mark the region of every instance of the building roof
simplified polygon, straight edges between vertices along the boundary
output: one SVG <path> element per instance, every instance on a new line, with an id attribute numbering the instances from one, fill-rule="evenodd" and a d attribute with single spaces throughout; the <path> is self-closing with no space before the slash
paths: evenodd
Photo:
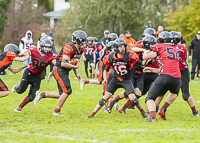
<path id="1" fill-rule="evenodd" d="M 53 17 L 58 18 L 62 17 L 63 13 L 65 13 L 66 9 L 62 9 L 64 10 L 54 11 L 53 11 L 46 13 L 44 13 L 43 16 L 49 17 Z"/>

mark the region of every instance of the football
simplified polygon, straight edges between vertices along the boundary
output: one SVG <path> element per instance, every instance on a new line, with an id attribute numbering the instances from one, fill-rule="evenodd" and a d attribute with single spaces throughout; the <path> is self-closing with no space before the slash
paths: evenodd
<path id="1" fill-rule="evenodd" d="M 71 61 L 69 63 L 73 65 L 76 65 L 78 61 L 78 59 L 77 58 L 73 58 L 69 60 Z"/>

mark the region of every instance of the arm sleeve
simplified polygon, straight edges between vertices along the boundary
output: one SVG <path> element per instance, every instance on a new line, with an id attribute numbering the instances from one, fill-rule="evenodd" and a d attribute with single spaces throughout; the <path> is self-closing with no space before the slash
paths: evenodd
<path id="1" fill-rule="evenodd" d="M 189 57 L 191 54 L 191 49 L 193 49 L 193 40 L 192 40 L 189 46 Z"/>
<path id="2" fill-rule="evenodd" d="M 16 56 L 16 54 L 14 52 L 10 51 L 9 51 L 6 56 L 10 59 L 11 62 Z"/>
<path id="3" fill-rule="evenodd" d="M 112 66 L 109 60 L 109 55 L 104 58 L 104 63 L 107 67 L 111 67 Z"/>
<path id="4" fill-rule="evenodd" d="M 138 55 L 134 52 L 131 52 L 129 55 L 129 61 L 133 63 L 136 63 L 139 59 Z"/>
<path id="5" fill-rule="evenodd" d="M 63 48 L 63 55 L 65 55 L 69 57 L 70 58 L 73 56 L 74 52 L 73 48 L 69 45 L 65 45 Z"/>

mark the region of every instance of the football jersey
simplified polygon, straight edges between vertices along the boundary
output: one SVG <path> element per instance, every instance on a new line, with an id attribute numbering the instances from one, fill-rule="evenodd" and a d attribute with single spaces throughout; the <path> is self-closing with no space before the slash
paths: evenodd
<path id="1" fill-rule="evenodd" d="M 84 46 L 84 54 L 87 55 L 92 56 L 94 51 L 96 51 L 95 45 L 86 45 L 88 46 Z"/>
<path id="2" fill-rule="evenodd" d="M 106 57 L 105 61 L 104 61 L 106 66 L 109 67 L 113 67 L 114 71 L 115 71 L 114 75 L 115 77 L 124 78 L 128 78 L 132 77 L 133 71 L 133 63 L 136 63 L 139 59 L 139 58 L 135 52 L 134 52 L 126 51 L 128 52 L 124 52 L 126 53 L 122 55 L 118 58 L 117 59 L 117 54 L 116 52 L 112 52 L 107 56 Z"/>
<path id="3" fill-rule="evenodd" d="M 158 55 L 160 66 L 160 74 L 164 74 L 169 75 L 171 76 L 180 78 L 181 76 L 179 68 L 179 53 L 178 48 L 174 48 L 174 47 L 168 44 L 160 43 L 158 44 L 157 44 L 152 47 L 152 51 L 157 52 L 157 57 Z"/>
<path id="4" fill-rule="evenodd" d="M 80 59 L 81 56 L 83 52 L 83 49 L 82 48 L 78 49 L 73 43 L 68 43 L 64 45 L 64 46 L 61 50 L 58 56 L 57 55 L 56 63 L 55 65 L 59 67 L 67 70 L 69 71 L 72 69 L 68 69 L 61 66 L 61 63 L 63 59 L 62 60 L 63 56 L 64 55 L 65 55 L 69 57 L 71 60 L 71 58 L 75 58 Z"/>
<path id="5" fill-rule="evenodd" d="M 4 52 L 0 54 L 0 72 L 4 71 L 6 69 L 11 65 L 13 60 L 16 56 L 16 54 L 14 52 L 10 51 L 6 52 Z"/>
<path id="6" fill-rule="evenodd" d="M 37 75 L 41 75 L 46 68 L 52 61 L 53 60 L 57 58 L 56 54 L 52 53 L 51 53 L 47 55 L 43 54 L 39 51 L 37 47 L 33 47 L 29 49 L 31 53 L 31 62 L 28 67 L 28 68 L 33 74 Z"/>
<path id="7" fill-rule="evenodd" d="M 174 47 L 178 47 L 179 54 L 180 60 L 179 61 L 179 65 L 180 71 L 182 71 L 187 68 L 188 68 L 188 64 L 186 60 L 186 56 L 187 52 L 186 48 L 181 44 L 177 45 Z"/>

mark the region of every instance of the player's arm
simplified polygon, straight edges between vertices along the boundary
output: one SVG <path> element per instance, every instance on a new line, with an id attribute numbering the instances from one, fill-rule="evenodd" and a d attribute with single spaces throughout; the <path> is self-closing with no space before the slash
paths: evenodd
<path id="1" fill-rule="evenodd" d="M 96 50 L 94 50 L 93 53 L 93 59 L 94 57 L 93 61 L 95 65 L 96 62 Z"/>
<path id="2" fill-rule="evenodd" d="M 144 60 L 153 59 L 156 57 L 157 57 L 157 52 L 153 51 L 148 52 L 150 51 L 146 51 L 145 53 L 144 51 L 143 58 Z"/>
<path id="3" fill-rule="evenodd" d="M 26 60 L 30 57 L 30 51 L 29 50 L 25 52 L 20 54 L 20 56 L 24 56 L 22 57 L 16 57 L 12 60 L 17 61 L 18 61 L 22 62 Z"/>
<path id="4" fill-rule="evenodd" d="M 56 59 L 52 60 L 52 62 L 55 66 L 56 60 Z"/>
<path id="5" fill-rule="evenodd" d="M 72 69 L 77 69 L 80 65 L 80 61 L 79 59 L 76 65 L 69 64 L 71 63 L 67 62 L 70 61 L 70 57 L 69 57 L 65 55 L 63 55 L 63 59 L 61 63 L 61 66 L 65 68 Z"/>
<path id="6" fill-rule="evenodd" d="M 75 75 L 78 79 L 80 82 L 81 78 L 81 75 L 79 74 L 77 69 L 73 69 Z"/>
<path id="7" fill-rule="evenodd" d="M 157 68 L 155 68 L 145 67 L 143 70 L 144 73 L 148 73 L 151 72 L 155 73 L 159 73 L 159 69 Z"/>
<path id="8" fill-rule="evenodd" d="M 26 64 L 18 68 L 15 68 L 11 66 L 8 67 L 8 71 L 9 69 L 12 73 L 16 74 L 15 73 L 21 72 L 20 71 L 28 66 L 28 64 Z"/>
<path id="9" fill-rule="evenodd" d="M 86 58 L 83 52 L 82 55 L 83 61 L 86 61 Z"/>
<path id="10" fill-rule="evenodd" d="M 131 50 L 131 51 L 138 52 L 144 52 L 145 50 L 146 49 L 136 47 L 132 47 Z"/>

